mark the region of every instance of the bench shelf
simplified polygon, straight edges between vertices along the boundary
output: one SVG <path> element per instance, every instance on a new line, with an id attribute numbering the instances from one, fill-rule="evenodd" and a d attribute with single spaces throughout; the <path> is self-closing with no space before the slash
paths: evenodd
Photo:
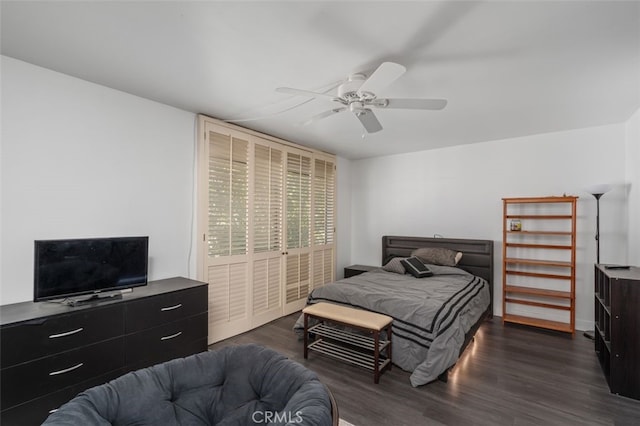
<path id="1" fill-rule="evenodd" d="M 354 349 L 344 345 L 338 344 L 330 340 L 323 339 L 317 339 L 308 345 L 308 349 L 312 350 L 336 359 L 374 371 L 376 370 L 373 353 L 368 353 Z M 390 363 L 389 359 L 381 357 L 378 361 L 378 370 L 381 371 Z"/>
<path id="2" fill-rule="evenodd" d="M 330 325 L 323 323 L 319 323 L 309 328 L 309 332 L 329 339 L 339 341 L 354 346 L 367 350 L 372 351 L 375 349 L 375 340 L 371 337 L 357 334 L 344 330 L 332 327 Z M 381 352 L 389 345 L 389 340 L 379 341 L 379 351 Z"/>
<path id="3" fill-rule="evenodd" d="M 374 371 L 374 383 L 379 383 L 379 378 L 382 372 L 392 367 L 392 319 L 386 316 L 366 311 L 323 303 L 318 303 L 304 309 L 304 358 L 308 359 L 308 351 L 314 351 L 332 358 Z M 319 322 L 310 327 L 310 318 Z M 386 334 L 385 339 L 379 338 L 383 330 Z"/>

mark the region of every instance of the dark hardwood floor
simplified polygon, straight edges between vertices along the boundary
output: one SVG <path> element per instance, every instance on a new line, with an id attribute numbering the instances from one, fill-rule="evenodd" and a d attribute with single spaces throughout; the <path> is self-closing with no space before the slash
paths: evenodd
<path id="1" fill-rule="evenodd" d="M 448 383 L 437 381 L 415 389 L 409 384 L 409 374 L 396 367 L 382 375 L 379 385 L 374 385 L 371 371 L 331 360 L 316 353 L 311 353 L 308 360 L 304 360 L 302 344 L 291 329 L 299 315 L 293 314 L 246 333 L 210 346 L 214 349 L 227 345 L 253 342 L 270 347 L 301 363 L 318 374 L 320 378 L 331 390 L 337 401 L 341 417 L 357 426 L 472 425 L 640 425 L 640 401 L 614 395 L 610 393 L 594 352 L 592 341 L 577 332 L 574 338 L 541 330 L 511 325 L 503 326 L 499 317 L 485 322 L 463 356 L 450 374 Z"/>

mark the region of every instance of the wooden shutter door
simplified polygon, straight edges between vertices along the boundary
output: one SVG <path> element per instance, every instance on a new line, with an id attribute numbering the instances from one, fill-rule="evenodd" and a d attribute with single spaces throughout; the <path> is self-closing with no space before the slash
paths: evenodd
<path id="1" fill-rule="evenodd" d="M 209 343 L 215 342 L 247 330 L 250 320 L 248 313 L 249 283 L 248 254 L 249 224 L 249 144 L 247 140 L 234 136 L 232 132 L 223 133 L 206 125 L 205 143 L 206 157 L 208 161 L 208 182 L 207 193 L 208 197 L 205 269 L 204 274 L 209 284 Z"/>
<path id="2" fill-rule="evenodd" d="M 276 144 L 258 140 L 254 145 L 253 220 L 253 286 L 252 327 L 258 326 L 283 316 L 283 307 L 281 291 L 282 275 L 284 208 L 284 151 Z"/>
<path id="3" fill-rule="evenodd" d="M 299 150 L 291 150 L 286 153 L 285 184 L 286 210 L 285 243 L 285 304 L 284 313 L 288 314 L 299 310 L 304 306 L 310 290 L 311 276 L 311 201 L 312 194 L 311 175 L 312 154 Z"/>
<path id="4" fill-rule="evenodd" d="M 335 280 L 335 205 L 336 167 L 333 161 L 321 158 L 314 158 L 313 183 L 313 265 L 313 289 Z"/>

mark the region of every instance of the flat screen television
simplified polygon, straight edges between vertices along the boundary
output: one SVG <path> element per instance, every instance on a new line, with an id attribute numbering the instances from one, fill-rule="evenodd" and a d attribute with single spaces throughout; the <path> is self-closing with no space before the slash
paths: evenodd
<path id="1" fill-rule="evenodd" d="M 96 238 L 53 240 L 35 240 L 34 275 L 34 301 L 70 298 L 77 296 L 91 294 L 99 295 L 99 293 L 147 285 L 148 275 L 148 236 L 134 237 Z"/>

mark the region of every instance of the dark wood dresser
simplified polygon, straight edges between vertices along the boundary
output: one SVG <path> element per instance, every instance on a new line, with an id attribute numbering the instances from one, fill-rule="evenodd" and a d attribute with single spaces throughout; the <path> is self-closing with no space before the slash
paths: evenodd
<path id="1" fill-rule="evenodd" d="M 628 397 L 640 400 L 640 268 L 634 267 L 627 269 L 607 269 L 605 265 L 595 265 L 595 350 L 611 392 Z"/>
<path id="2" fill-rule="evenodd" d="M 130 371 L 207 350 L 208 318 L 208 284 L 183 278 L 171 278 L 151 282 L 124 295 L 121 299 L 99 301 L 73 307 L 51 302 L 23 302 L 0 307 L 1 328 L 0 333 L 0 422 L 3 426 L 41 424 L 51 412 L 83 390 L 106 382 Z"/>

